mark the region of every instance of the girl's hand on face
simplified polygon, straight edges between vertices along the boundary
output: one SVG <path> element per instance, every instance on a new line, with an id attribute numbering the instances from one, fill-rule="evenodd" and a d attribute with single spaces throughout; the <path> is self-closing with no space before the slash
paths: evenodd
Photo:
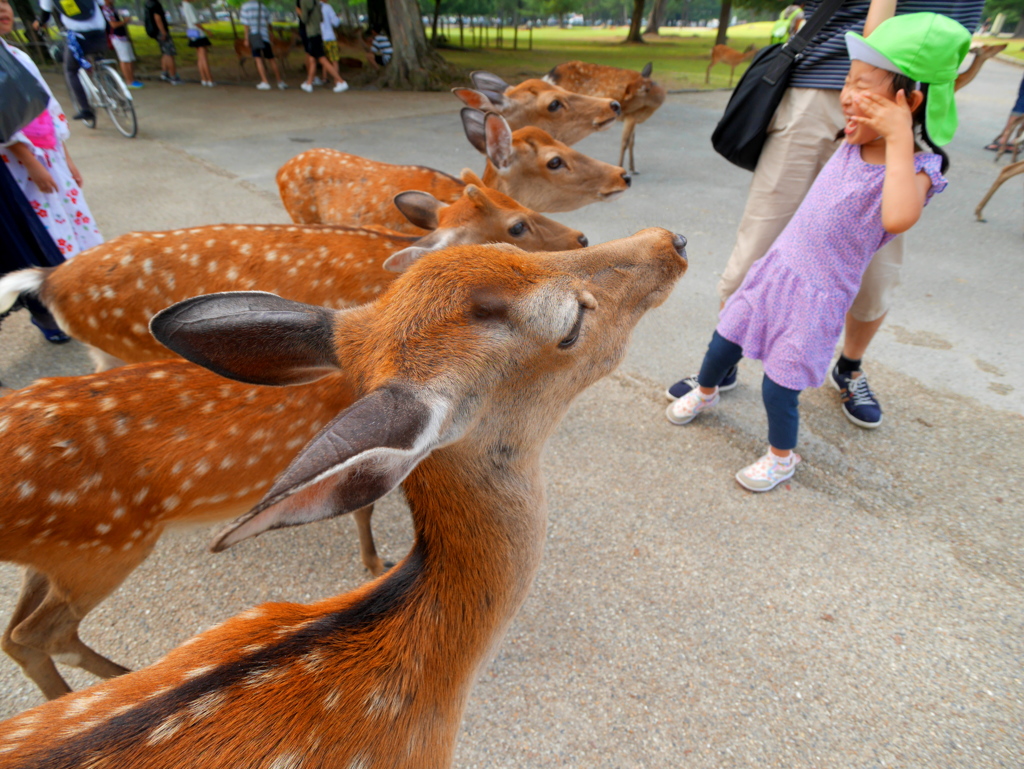
<path id="1" fill-rule="evenodd" d="M 913 120 L 911 111 L 904 91 L 901 89 L 897 92 L 895 102 L 876 93 L 865 92 L 856 97 L 857 106 L 863 116 L 853 117 L 855 121 L 872 129 L 887 141 L 902 136 L 913 139 Z"/>

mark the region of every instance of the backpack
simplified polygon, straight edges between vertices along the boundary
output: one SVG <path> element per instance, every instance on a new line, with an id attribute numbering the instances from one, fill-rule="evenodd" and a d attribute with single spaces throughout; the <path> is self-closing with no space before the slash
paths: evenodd
<path id="1" fill-rule="evenodd" d="M 157 39 L 160 37 L 160 30 L 155 21 L 156 6 L 152 3 L 147 3 L 144 10 L 144 28 L 147 35 L 152 38 Z"/>
<path id="2" fill-rule="evenodd" d="M 59 4 L 63 15 L 72 20 L 77 21 L 87 21 L 91 19 L 94 14 L 96 9 L 96 5 L 94 0 L 59 0 Z"/>

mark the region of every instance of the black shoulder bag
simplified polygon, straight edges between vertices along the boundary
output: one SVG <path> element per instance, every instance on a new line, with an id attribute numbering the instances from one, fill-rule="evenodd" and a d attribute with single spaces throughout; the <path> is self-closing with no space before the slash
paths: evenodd
<path id="1" fill-rule="evenodd" d="M 30 72 L 0 43 L 0 142 L 9 142 L 12 136 L 33 120 L 46 109 L 49 101 L 49 95 Z"/>
<path id="2" fill-rule="evenodd" d="M 735 165 L 750 171 L 755 169 L 767 136 L 768 127 L 786 91 L 794 66 L 811 40 L 840 7 L 844 0 L 826 0 L 792 39 L 783 44 L 774 44 L 759 51 L 737 85 L 723 114 L 712 136 L 713 147 L 721 155 Z"/>

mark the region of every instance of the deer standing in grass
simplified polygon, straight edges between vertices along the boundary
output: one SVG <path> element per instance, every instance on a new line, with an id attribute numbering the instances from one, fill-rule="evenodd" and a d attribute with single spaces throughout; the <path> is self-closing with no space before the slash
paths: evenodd
<path id="1" fill-rule="evenodd" d="M 725 45 L 720 44 L 715 46 L 711 49 L 710 56 L 710 61 L 706 71 L 706 84 L 710 82 L 710 73 L 712 68 L 717 64 L 724 61 L 731 66 L 729 83 L 729 87 L 732 87 L 735 69 L 739 64 L 752 58 L 756 53 L 758 49 L 753 43 L 742 52 Z"/>
<path id="2" fill-rule="evenodd" d="M 258 504 L 216 537 L 217 550 L 268 530 L 328 517 L 365 505 L 401 484 L 414 519 L 414 548 L 392 571 L 357 590 L 313 604 L 266 603 L 190 640 L 150 667 L 62 698 L 0 724 L 0 759 L 6 769 L 92 767 L 291 767 L 337 767 L 439 769 L 450 766 L 462 714 L 477 675 L 493 654 L 528 593 L 541 559 L 546 532 L 546 504 L 540 460 L 545 443 L 576 395 L 616 366 L 641 315 L 664 300 L 685 268 L 683 238 L 652 228 L 625 239 L 577 251 L 532 255 L 506 245 L 460 247 L 426 255 L 372 304 L 337 312 L 250 292 L 199 297 L 163 311 L 153 322 L 154 333 L 183 355 L 237 379 L 278 384 L 307 381 L 330 371 L 351 383 L 358 398 L 305 448 Z"/>
<path id="3" fill-rule="evenodd" d="M 27 277 L 43 280 L 43 295 L 67 325 L 107 351 L 151 362 L 84 377 L 42 380 L 0 399 L 0 538 L 0 559 L 28 567 L 18 604 L 2 639 L 2 647 L 50 699 L 69 691 L 53 660 L 71 663 L 99 676 L 118 675 L 126 670 L 85 646 L 78 637 L 79 622 L 145 559 L 165 528 L 227 519 L 249 508 L 304 444 L 354 400 L 350 386 L 336 377 L 285 389 L 237 384 L 183 360 L 162 360 L 175 355 L 146 332 L 153 310 L 211 288 L 227 290 L 250 285 L 307 297 L 328 296 L 335 306 L 374 300 L 393 282 L 395 274 L 345 255 L 353 240 L 375 234 L 291 226 L 218 226 L 124 237 L 83 253 L 50 272 L 25 271 L 4 277 L 4 283 Z M 355 512 L 363 564 L 376 576 L 386 568 L 376 551 L 371 530 L 372 503 Z M 535 232 L 516 240 L 537 249 L 581 247 L 586 241 L 578 232 L 556 225 L 561 230 L 547 235 Z M 402 270 L 429 250 L 412 246 L 390 257 Z M 114 325 L 125 338 L 106 338 L 97 318 Z M 183 269 L 198 254 L 196 270 Z M 425 204 L 422 193 L 406 193 Z M 88 296 L 90 286 L 99 292 L 95 300 Z"/>
<path id="4" fill-rule="evenodd" d="M 502 115 L 514 131 L 530 125 L 541 128 L 557 140 L 571 146 L 594 132 L 607 129 L 618 118 L 621 111 L 619 103 L 612 99 L 575 93 L 540 79 L 528 79 L 513 87 L 499 77 L 489 72 L 477 71 L 470 74 L 475 89 L 455 88 L 452 92 L 469 107 Z"/>
<path id="5" fill-rule="evenodd" d="M 329 149 L 314 149 L 302 153 L 283 164 L 276 177 L 283 204 L 294 222 L 353 225 L 374 224 L 405 232 L 422 232 L 392 203 L 395 194 L 403 190 L 422 190 L 447 203 L 460 197 L 467 183 L 498 190 L 534 211 L 549 212 L 571 211 L 593 202 L 611 200 L 629 188 L 631 181 L 624 169 L 588 157 L 555 140 L 542 130 L 531 126 L 512 132 L 502 116 L 464 107 L 461 117 L 468 140 L 488 158 L 482 179 L 465 169 L 462 180 L 424 166 L 392 165 Z M 374 179 L 374 184 L 365 184 L 365 179 Z"/>
<path id="6" fill-rule="evenodd" d="M 172 354 L 149 334 L 148 323 L 155 313 L 170 304 L 206 292 L 247 289 L 266 290 L 291 299 L 339 308 L 374 300 L 408 262 L 425 252 L 451 245 L 493 242 L 511 242 L 531 251 L 566 250 L 587 244 L 584 234 L 528 210 L 498 191 L 466 186 L 456 201 L 447 206 L 428 194 L 412 191 L 399 194 L 394 205 L 427 236 L 420 237 L 379 229 L 284 225 L 215 225 L 158 233 L 130 233 L 97 246 L 54 268 L 32 268 L 0 277 L 0 308 L 8 309 L 22 292 L 35 293 L 69 335 L 90 345 L 99 371 L 124 363 L 163 359 Z"/>
<path id="7" fill-rule="evenodd" d="M 571 61 L 554 67 L 545 77 L 546 81 L 576 93 L 612 98 L 620 104 L 619 120 L 624 122 L 620 146 L 619 166 L 623 166 L 627 149 L 629 153 L 629 173 L 637 173 L 634 158 L 635 132 L 638 124 L 646 122 L 663 103 L 667 94 L 666 90 L 650 78 L 654 64 L 648 63 L 640 73 L 631 70 L 577 61 Z"/>

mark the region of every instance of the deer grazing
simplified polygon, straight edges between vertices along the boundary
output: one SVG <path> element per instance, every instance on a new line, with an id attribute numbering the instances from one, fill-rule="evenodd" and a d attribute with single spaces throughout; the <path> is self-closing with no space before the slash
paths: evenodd
<path id="1" fill-rule="evenodd" d="M 754 56 L 758 49 L 753 43 L 742 52 L 725 45 L 720 44 L 715 46 L 711 49 L 710 56 L 710 61 L 706 71 L 706 84 L 710 82 L 710 74 L 712 67 L 719 63 L 724 61 L 731 66 L 729 83 L 729 87 L 732 87 L 735 69 L 742 62 L 750 59 Z"/>
<path id="2" fill-rule="evenodd" d="M 55 268 L 32 268 L 0 277 L 0 307 L 8 309 L 22 292 L 37 294 L 66 333 L 90 345 L 99 371 L 124 363 L 166 359 L 171 354 L 149 334 L 148 323 L 157 311 L 173 303 L 202 293 L 244 289 L 266 290 L 291 299 L 339 308 L 374 300 L 409 262 L 424 253 L 451 245 L 496 242 L 514 243 L 530 251 L 567 250 L 587 244 L 584 234 L 526 209 L 498 191 L 469 185 L 455 202 L 447 206 L 426 193 L 411 191 L 398 194 L 395 205 L 409 220 L 430 234 L 420 238 L 382 229 L 284 225 L 214 225 L 166 232 L 126 234 L 87 251 Z"/>
<path id="3" fill-rule="evenodd" d="M 315 149 L 301 153 L 283 165 L 276 176 L 284 208 L 296 223 L 354 225 L 374 224 L 405 232 L 421 232 L 392 203 L 394 195 L 401 190 L 421 190 L 447 202 L 459 198 L 467 183 L 498 190 L 534 211 L 557 212 L 574 210 L 592 202 L 611 200 L 629 188 L 631 181 L 624 169 L 586 156 L 557 141 L 540 128 L 528 127 L 512 132 L 502 116 L 464 107 L 461 116 L 468 140 L 488 159 L 482 178 L 464 170 L 462 180 L 423 166 L 402 166 L 379 162 L 328 149 Z M 363 183 L 364 179 L 375 179 L 372 185 Z"/>
<path id="4" fill-rule="evenodd" d="M 627 149 L 629 153 L 629 173 L 636 173 L 634 158 L 635 132 L 637 125 L 646 121 L 663 103 L 667 94 L 666 90 L 651 79 L 653 64 L 649 62 L 640 73 L 631 70 L 577 61 L 571 61 L 554 67 L 543 79 L 572 92 L 593 96 L 612 98 L 620 104 L 619 120 L 624 122 L 620 147 L 619 166 L 623 166 Z"/>
<path id="5" fill-rule="evenodd" d="M 469 107 L 502 115 L 514 130 L 528 126 L 534 126 L 542 129 L 559 141 L 572 145 L 593 133 L 609 128 L 621 112 L 619 102 L 608 98 L 589 96 L 573 92 L 539 79 L 529 79 L 513 87 L 490 72 L 477 71 L 470 74 L 475 89 L 455 88 L 452 92 Z"/>
<path id="6" fill-rule="evenodd" d="M 278 603 L 253 608 L 183 644 L 154 665 L 34 708 L 0 725 L 0 760 L 5 768 L 106 766 L 151 769 L 193 765 L 253 767 L 376 767 L 438 769 L 450 766 L 459 725 L 473 684 L 525 599 L 540 563 L 546 532 L 546 505 L 540 461 L 544 445 L 576 395 L 616 366 L 641 315 L 664 300 L 685 268 L 682 237 L 651 228 L 631 237 L 578 251 L 532 255 L 506 245 L 460 247 L 426 255 L 372 304 L 342 311 L 292 303 L 272 295 L 246 292 L 199 297 L 166 310 L 153 320 L 153 333 L 183 355 L 239 380 L 281 384 L 304 382 L 332 371 L 353 386 L 357 400 L 305 447 L 255 508 L 232 523 L 213 543 L 216 551 L 265 531 L 334 516 L 370 503 L 401 483 L 414 519 L 415 542 L 409 554 L 390 572 L 355 591 L 309 605 Z"/>

